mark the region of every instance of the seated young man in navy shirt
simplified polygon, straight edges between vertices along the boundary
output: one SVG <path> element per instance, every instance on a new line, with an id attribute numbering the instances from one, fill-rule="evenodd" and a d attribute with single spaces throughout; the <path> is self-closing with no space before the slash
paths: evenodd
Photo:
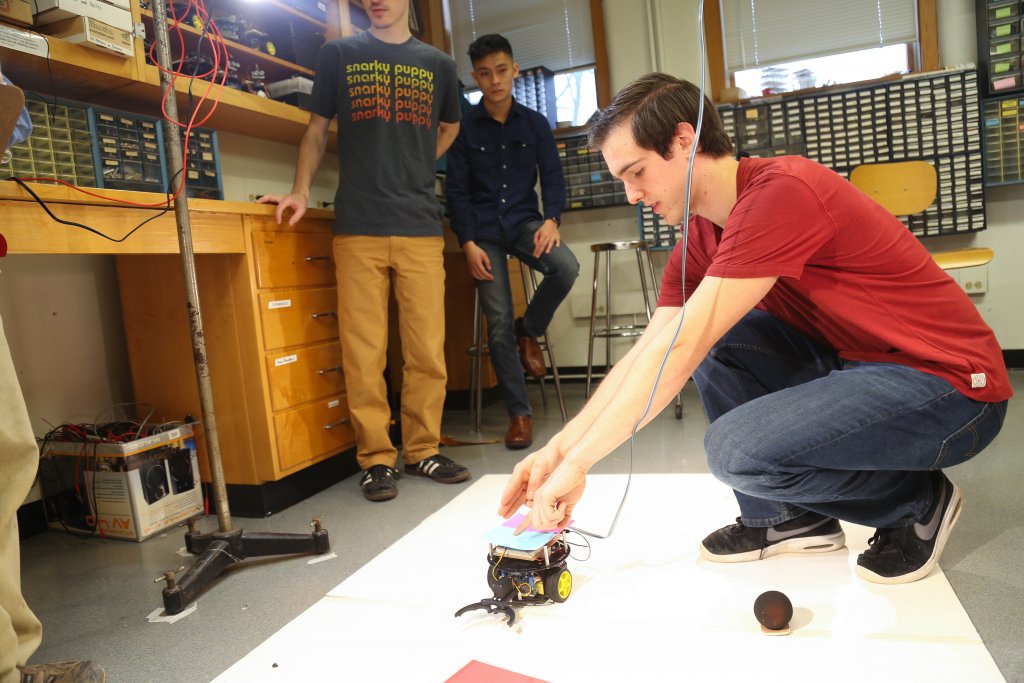
<path id="1" fill-rule="evenodd" d="M 544 377 L 547 368 L 535 336 L 545 332 L 558 306 L 569 293 L 580 268 L 572 251 L 562 243 L 559 231 L 561 210 L 566 200 L 565 184 L 554 139 L 547 119 L 513 100 L 512 84 L 519 72 L 509 42 L 498 34 L 488 34 L 476 39 L 467 50 L 473 65 L 473 76 L 483 95 L 481 101 L 464 115 L 459 135 L 448 153 L 447 197 L 452 224 L 465 253 L 470 272 L 476 280 L 482 306 L 488 325 L 488 347 L 511 422 L 505 438 L 507 448 L 528 448 L 532 442 L 531 410 L 526 390 L 524 370 L 534 377 Z M 510 254 L 544 276 L 522 318 L 515 319 L 506 258 Z M 543 213 L 539 210 L 535 184 L 540 177 Z"/>

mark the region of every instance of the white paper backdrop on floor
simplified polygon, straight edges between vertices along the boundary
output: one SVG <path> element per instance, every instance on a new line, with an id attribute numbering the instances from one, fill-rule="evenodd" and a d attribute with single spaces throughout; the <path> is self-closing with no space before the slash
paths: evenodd
<path id="1" fill-rule="evenodd" d="M 591 549 L 576 548 L 569 562 L 575 585 L 565 604 L 518 607 L 516 623 L 510 629 L 503 618 L 477 610 L 454 619 L 456 609 L 491 595 L 487 583 L 487 545 L 482 536 L 502 521 L 495 513 L 507 476 L 486 475 L 334 589 L 328 595 L 216 679 L 216 683 L 312 680 L 442 682 L 473 659 L 556 683 L 583 681 L 861 681 L 865 680 L 998 681 L 1004 680 L 940 569 L 915 584 L 888 587 L 859 580 L 853 567 L 873 530 L 844 523 L 848 549 L 815 556 L 782 555 L 758 562 L 719 565 L 699 558 L 698 543 L 708 533 L 732 521 L 738 513 L 732 491 L 706 474 L 635 474 L 619 523 L 610 539 L 590 541 Z M 625 475 L 591 475 L 585 497 L 575 512 L 576 526 L 600 533 L 607 531 L 627 481 Z M 753 600 L 766 589 L 785 592 L 795 605 L 790 636 L 764 636 L 753 614 Z"/>

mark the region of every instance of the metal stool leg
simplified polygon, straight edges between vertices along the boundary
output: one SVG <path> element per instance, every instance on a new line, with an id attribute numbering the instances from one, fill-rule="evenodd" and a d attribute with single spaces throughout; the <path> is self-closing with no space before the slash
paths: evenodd
<path id="1" fill-rule="evenodd" d="M 598 290 L 598 282 L 600 263 L 600 252 L 595 251 L 592 287 L 591 309 L 590 316 L 588 354 L 585 398 L 589 399 L 591 391 L 594 346 L 596 318 L 596 306 Z"/>
<path id="2" fill-rule="evenodd" d="M 567 421 L 567 417 L 558 368 L 550 342 L 547 329 L 540 339 L 541 346 L 547 355 L 563 422 Z M 530 302 L 538 287 L 536 271 L 521 262 L 521 272 L 524 290 L 528 304 Z M 544 377 L 541 381 L 542 400 L 546 406 L 546 394 L 544 390 Z M 529 273 L 529 281 L 527 277 L 527 269 Z"/>
<path id="3" fill-rule="evenodd" d="M 648 323 L 650 322 L 652 315 L 652 310 L 647 283 L 647 276 L 645 272 L 643 257 L 642 252 L 646 252 L 649 256 L 649 251 L 646 246 L 635 250 L 641 284 L 641 289 L 645 307 Z M 657 287 L 655 282 L 655 288 Z"/>
<path id="4" fill-rule="evenodd" d="M 605 328 L 606 332 L 610 331 L 612 327 L 611 322 L 612 283 L 611 276 L 612 270 L 611 255 L 606 253 L 605 266 L 605 297 L 606 301 L 605 312 Z M 605 336 L 606 356 L 605 361 L 605 377 L 610 372 L 611 366 L 611 336 L 607 333 Z"/>
<path id="5" fill-rule="evenodd" d="M 474 420 L 474 427 L 477 432 L 481 432 L 482 393 L 483 324 L 479 292 L 475 290 L 474 304 L 472 345 L 469 351 L 472 357 L 470 387 L 470 413 Z"/>
<path id="6" fill-rule="evenodd" d="M 552 375 L 556 394 L 559 404 L 561 416 L 563 422 L 567 422 L 567 416 L 558 367 L 546 332 L 543 338 L 551 368 Z"/>

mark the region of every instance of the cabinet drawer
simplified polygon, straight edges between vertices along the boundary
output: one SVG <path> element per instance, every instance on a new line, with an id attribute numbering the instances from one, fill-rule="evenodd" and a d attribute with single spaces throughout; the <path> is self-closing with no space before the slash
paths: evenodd
<path id="1" fill-rule="evenodd" d="M 328 232 L 307 233 L 303 232 L 252 231 L 258 288 L 276 288 L 300 286 L 332 285 L 335 281 L 332 254 L 332 234 Z"/>
<path id="2" fill-rule="evenodd" d="M 340 345 L 335 342 L 301 349 L 286 353 L 268 354 L 266 361 L 269 381 L 272 410 L 276 412 L 306 402 L 344 392 L 345 385 L 341 365 L 341 354 Z"/>
<path id="3" fill-rule="evenodd" d="M 350 421 L 346 397 L 342 394 L 328 400 L 324 400 L 275 415 L 274 422 L 280 469 L 284 472 L 321 456 L 337 453 L 351 446 L 355 440 L 354 431 Z"/>
<path id="4" fill-rule="evenodd" d="M 260 292 L 259 297 L 265 348 L 273 349 L 328 340 L 338 337 L 337 294 L 335 287 L 325 289 L 300 290 L 281 292 Z"/>

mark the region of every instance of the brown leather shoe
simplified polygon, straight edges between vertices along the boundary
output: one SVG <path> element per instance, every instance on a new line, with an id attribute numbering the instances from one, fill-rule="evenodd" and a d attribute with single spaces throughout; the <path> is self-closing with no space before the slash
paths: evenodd
<path id="1" fill-rule="evenodd" d="M 532 446 L 532 428 L 530 416 L 514 416 L 510 418 L 509 427 L 505 437 L 505 444 L 508 449 L 523 449 Z"/>
<path id="2" fill-rule="evenodd" d="M 516 339 L 523 367 L 527 374 L 535 378 L 543 378 L 548 372 L 541 348 L 536 338 L 525 334 L 522 328 L 522 318 L 518 318 L 515 323 Z"/>

